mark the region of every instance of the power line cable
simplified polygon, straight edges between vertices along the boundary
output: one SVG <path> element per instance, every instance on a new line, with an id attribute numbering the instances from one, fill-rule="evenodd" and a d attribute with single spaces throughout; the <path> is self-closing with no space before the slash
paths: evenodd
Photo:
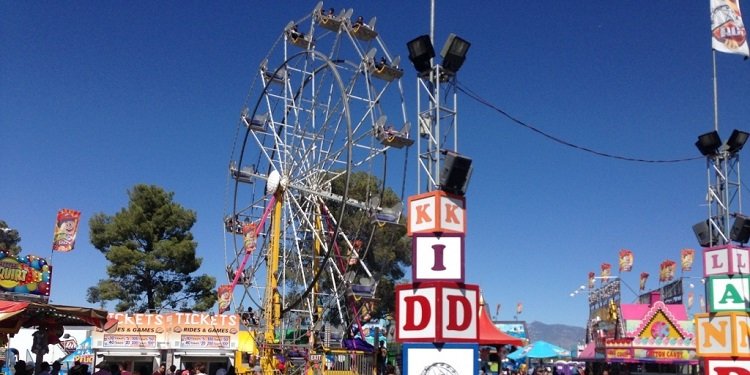
<path id="1" fill-rule="evenodd" d="M 626 161 L 646 163 L 675 163 L 703 159 L 703 157 L 696 157 L 676 159 L 646 159 L 621 156 L 599 151 L 586 147 L 577 145 L 569 142 L 547 133 L 523 121 L 518 119 L 512 115 L 498 107 L 463 85 L 457 82 L 456 89 L 479 103 L 499 113 L 516 124 L 526 128 L 557 143 L 582 151 L 587 152 L 599 156 Z"/>

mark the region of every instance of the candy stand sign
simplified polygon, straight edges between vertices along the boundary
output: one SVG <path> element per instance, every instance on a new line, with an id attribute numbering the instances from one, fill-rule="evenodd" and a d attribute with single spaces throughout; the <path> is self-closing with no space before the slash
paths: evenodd
<path id="1" fill-rule="evenodd" d="M 13 256 L 4 251 L 0 251 L 0 293 L 5 294 L 13 294 L 24 295 L 30 300 L 41 300 L 46 303 L 49 300 L 52 266 L 48 264 L 46 259 L 33 255 L 19 256 Z M 17 296 L 13 297 L 16 299 L 24 299 Z"/>

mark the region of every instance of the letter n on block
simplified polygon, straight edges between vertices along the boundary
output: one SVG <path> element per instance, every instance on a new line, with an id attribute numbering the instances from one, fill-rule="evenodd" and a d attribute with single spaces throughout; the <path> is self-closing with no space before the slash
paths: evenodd
<path id="1" fill-rule="evenodd" d="M 415 284 L 404 284 L 396 286 L 396 340 L 400 342 L 475 342 L 478 338 L 479 314 L 479 286 L 447 282 L 426 282 Z"/>
<path id="2" fill-rule="evenodd" d="M 416 233 L 455 233 L 466 234 L 466 206 L 464 197 L 454 195 L 438 190 L 434 191 L 409 197 L 408 204 L 407 236 Z"/>
<path id="3" fill-rule="evenodd" d="M 750 343 L 748 342 L 750 331 L 747 326 L 750 322 L 750 316 L 745 312 L 719 312 L 715 313 L 707 313 L 695 314 L 694 320 L 695 326 L 695 336 L 696 354 L 701 357 L 741 357 L 745 358 L 750 357 Z"/>
<path id="4" fill-rule="evenodd" d="M 414 234 L 412 238 L 412 279 L 414 282 L 435 281 L 445 281 L 464 282 L 465 272 L 464 262 L 465 258 L 464 247 L 464 234 L 443 234 L 439 236 L 435 234 Z"/>
<path id="5" fill-rule="evenodd" d="M 736 359 L 725 358 L 721 359 L 705 359 L 704 367 L 706 375 L 750 375 L 750 361 L 746 359 Z"/>
<path id="6" fill-rule="evenodd" d="M 703 250 L 704 276 L 745 274 L 750 274 L 750 263 L 748 260 L 750 256 L 750 249 L 743 247 L 739 247 L 731 245 L 723 245 L 719 247 L 709 248 Z"/>

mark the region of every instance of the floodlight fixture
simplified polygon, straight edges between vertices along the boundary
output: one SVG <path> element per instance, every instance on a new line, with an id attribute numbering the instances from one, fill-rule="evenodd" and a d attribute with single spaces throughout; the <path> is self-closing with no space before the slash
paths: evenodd
<path id="1" fill-rule="evenodd" d="M 718 150 L 722 143 L 720 138 L 718 132 L 714 130 L 714 131 L 700 135 L 697 142 L 695 144 L 701 153 L 701 154 L 705 156 L 709 156 L 716 155 Z"/>
<path id="2" fill-rule="evenodd" d="M 441 52 L 443 69 L 448 72 L 454 74 L 458 71 L 464 62 L 471 43 L 451 33 L 448 38 Z"/>
<path id="3" fill-rule="evenodd" d="M 735 153 L 741 150 L 745 144 L 748 139 L 749 133 L 735 129 L 730 136 L 726 143 L 727 147 L 727 151 L 731 154 Z"/>
<path id="4" fill-rule="evenodd" d="M 409 51 L 409 58 L 413 65 L 420 75 L 427 74 L 432 68 L 431 59 L 435 57 L 435 52 L 429 35 L 422 35 L 408 42 L 407 47 Z"/>

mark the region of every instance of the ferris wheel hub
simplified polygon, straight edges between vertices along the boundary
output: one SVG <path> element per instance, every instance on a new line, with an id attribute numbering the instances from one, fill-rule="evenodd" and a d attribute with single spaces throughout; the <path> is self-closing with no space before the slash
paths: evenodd
<path id="1" fill-rule="evenodd" d="M 266 193 L 270 195 L 276 192 L 279 186 L 281 181 L 281 177 L 280 173 L 276 170 L 274 169 L 269 173 L 266 186 Z"/>

